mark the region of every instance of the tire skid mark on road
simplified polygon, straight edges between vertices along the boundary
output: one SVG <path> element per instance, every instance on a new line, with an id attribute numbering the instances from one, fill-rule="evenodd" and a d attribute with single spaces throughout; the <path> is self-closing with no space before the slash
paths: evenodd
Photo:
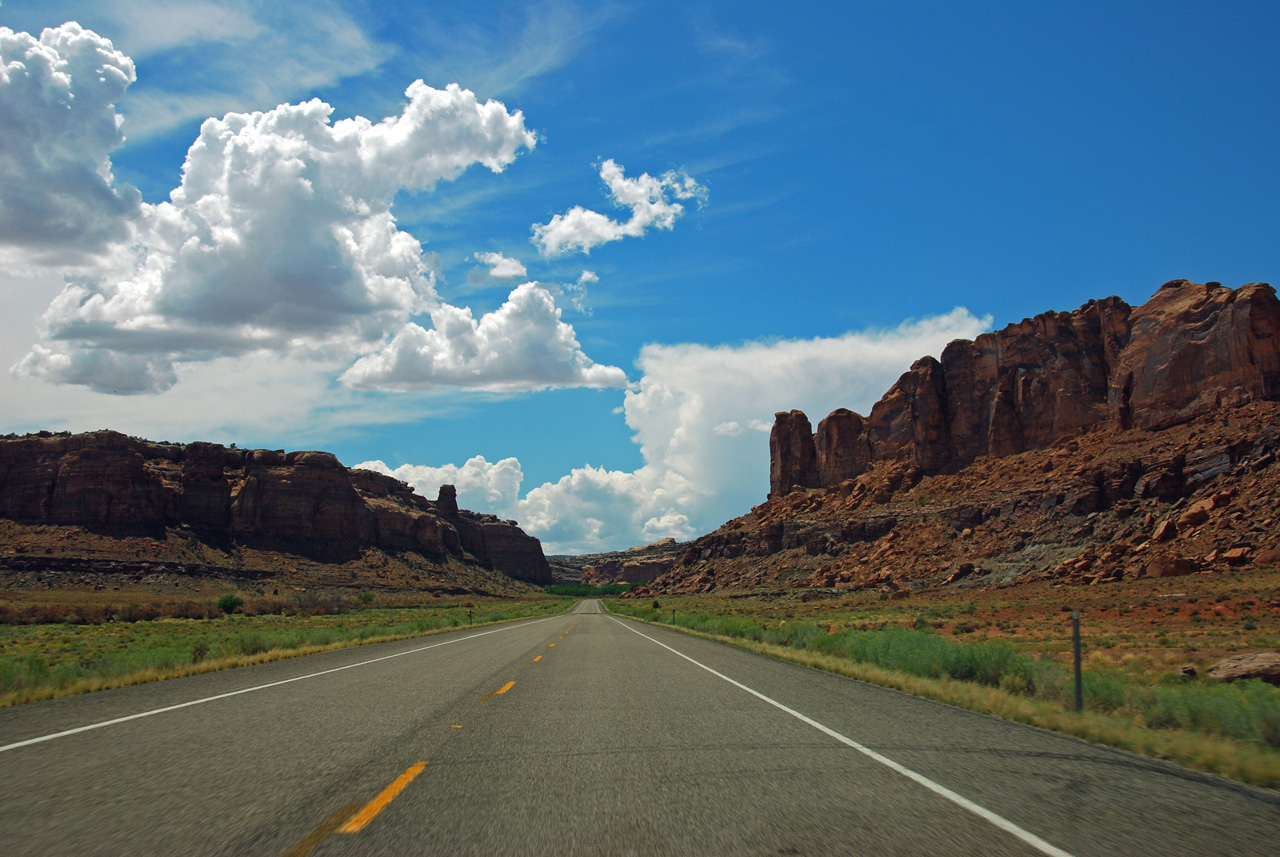
<path id="1" fill-rule="evenodd" d="M 942 785 L 851 739 L 791 708 L 729 677 L 621 621 L 614 616 L 609 617 L 628 630 L 654 643 L 719 678 L 729 683 L 835 739 L 983 819 L 1050 857 L 1074 857 L 1070 853 L 1055 846 L 1012 822 Z"/>
<path id="2" fill-rule="evenodd" d="M 344 806 L 338 810 L 324 822 L 284 853 L 283 857 L 307 857 L 330 835 L 351 818 L 360 808 L 359 804 L 353 803 Z"/>
<path id="3" fill-rule="evenodd" d="M 555 619 L 560 617 L 554 616 L 503 627 L 367 660 L 291 678 L 254 686 L 133 714 L 11 743 L 0 747 L 0 753 L 118 724 L 253 692 L 263 690 L 388 660 L 440 647 Z"/>

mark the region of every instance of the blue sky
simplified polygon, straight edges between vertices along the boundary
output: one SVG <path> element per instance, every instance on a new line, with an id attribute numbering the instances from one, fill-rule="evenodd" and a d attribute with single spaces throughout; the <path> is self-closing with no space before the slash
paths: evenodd
<path id="1" fill-rule="evenodd" d="M 345 464 L 382 467 L 433 495 L 442 480 L 457 483 L 464 506 L 515 518 L 557 552 L 617 549 L 667 536 L 692 538 L 747 510 L 767 494 L 767 433 L 774 411 L 800 406 L 815 420 L 839 405 L 865 411 L 912 361 L 953 339 L 1115 293 L 1138 304 L 1169 278 L 1238 284 L 1277 277 L 1280 6 L 1269 3 L 1010 4 L 436 3 L 5 0 L 1 6 L 0 187 L 0 431 L 116 429 L 155 439 L 334 450 Z"/>

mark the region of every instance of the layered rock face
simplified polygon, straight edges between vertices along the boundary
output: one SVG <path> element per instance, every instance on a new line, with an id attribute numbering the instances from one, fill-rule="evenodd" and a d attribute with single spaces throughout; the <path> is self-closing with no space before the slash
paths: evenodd
<path id="1" fill-rule="evenodd" d="M 379 473 L 347 470 L 331 453 L 310 451 L 235 450 L 208 443 L 177 445 L 154 443 L 107 431 L 72 436 L 44 434 L 0 440 L 0 517 L 31 523 L 161 530 L 182 525 L 198 533 L 227 536 L 246 542 L 327 544 L 412 550 L 433 556 L 455 556 L 533 583 L 550 583 L 550 570 L 538 540 L 522 532 L 515 523 L 458 509 L 453 486 L 445 486 L 436 502 L 416 495 L 410 486 Z"/>
<path id="2" fill-rule="evenodd" d="M 777 414 L 770 440 L 772 498 L 799 488 L 831 487 L 868 471 L 878 462 L 898 462 L 905 466 L 904 478 L 914 483 L 923 475 L 955 471 L 984 455 L 1004 456 L 1047 447 L 1061 439 L 1107 423 L 1120 428 L 1157 429 L 1181 423 L 1221 406 L 1280 397 L 1280 302 L 1271 286 L 1259 282 L 1234 289 L 1177 280 L 1165 284 L 1148 302 L 1135 309 L 1116 297 L 1090 302 L 1073 313 L 1049 312 L 974 339 L 951 342 L 938 360 L 925 356 L 900 378 L 865 418 L 844 408 L 831 413 L 812 434 L 807 416 L 798 411 Z"/>
<path id="3" fill-rule="evenodd" d="M 778 413 L 771 438 L 771 494 L 768 502 L 689 545 L 670 571 L 636 594 L 795 587 L 826 589 L 879 588 L 895 597 L 930 588 L 998 585 L 1039 580 L 1060 584 L 1087 584 L 1277 564 L 1280 555 L 1280 302 L 1270 285 L 1252 284 L 1233 289 L 1178 280 L 1166 284 L 1146 303 L 1134 309 L 1115 297 L 1089 303 L 1072 313 L 1047 313 L 972 340 L 951 342 L 938 359 L 923 358 L 898 380 L 866 417 L 841 408 L 819 422 L 815 432 L 801 411 Z"/>

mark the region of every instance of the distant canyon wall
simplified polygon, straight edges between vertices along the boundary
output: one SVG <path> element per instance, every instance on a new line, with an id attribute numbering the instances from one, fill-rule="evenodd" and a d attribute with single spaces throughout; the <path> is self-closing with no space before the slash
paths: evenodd
<path id="1" fill-rule="evenodd" d="M 240 450 L 210 443 L 164 444 L 133 438 L 111 430 L 75 435 L 38 434 L 0 440 L 0 516 L 21 522 L 94 527 L 155 528 L 186 526 L 198 532 L 274 543 L 327 543 L 411 550 L 442 557 L 450 555 L 495 569 L 517 579 L 540 584 L 551 583 L 550 569 L 539 542 L 512 522 L 459 509 L 453 486 L 444 486 L 435 502 L 415 494 L 410 486 L 384 474 L 345 468 L 332 453 L 311 451 Z"/>

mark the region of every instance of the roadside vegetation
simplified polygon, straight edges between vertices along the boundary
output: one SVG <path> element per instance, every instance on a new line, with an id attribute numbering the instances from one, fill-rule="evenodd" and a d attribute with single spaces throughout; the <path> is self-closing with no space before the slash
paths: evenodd
<path id="1" fill-rule="evenodd" d="M 642 582 L 633 584 L 621 583 L 607 584 L 599 586 L 578 583 L 570 584 L 555 584 L 544 587 L 544 591 L 549 595 L 565 597 L 615 597 L 627 593 L 633 588 L 643 585 Z"/>
<path id="2" fill-rule="evenodd" d="M 527 601 L 362 594 L 354 597 L 244 598 L 232 592 L 207 601 L 167 601 L 156 598 L 113 604 L 96 602 L 91 593 L 23 593 L 0 593 L 0 707 L 280 659 L 356 645 L 421 636 L 456 629 L 567 611 L 575 599 L 543 597 Z"/>
<path id="3" fill-rule="evenodd" d="M 741 647 L 922 696 L 1187 765 L 1261 786 L 1280 789 L 1280 688 L 1255 680 L 1222 684 L 1203 678 L 1206 666 L 1235 652 L 1280 647 L 1280 595 L 1274 572 L 1242 572 L 1237 575 L 1073 589 L 1047 587 L 920 596 L 884 603 L 872 592 L 815 601 L 689 596 L 680 598 L 609 600 L 609 610 L 730 642 Z M 1074 684 L 1070 661 L 1070 610 L 1074 606 L 1084 609 L 1084 712 L 1074 711 Z"/>

